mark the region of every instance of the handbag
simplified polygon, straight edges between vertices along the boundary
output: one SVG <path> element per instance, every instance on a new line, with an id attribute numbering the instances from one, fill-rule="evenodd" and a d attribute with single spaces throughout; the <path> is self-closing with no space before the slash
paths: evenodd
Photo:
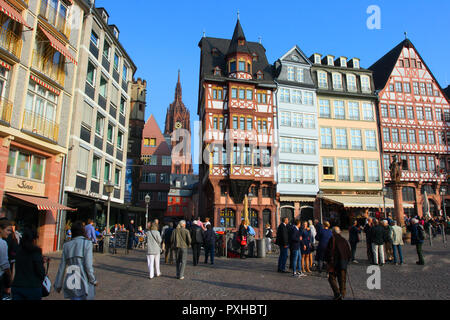
<path id="1" fill-rule="evenodd" d="M 45 277 L 42 284 L 42 297 L 46 297 L 50 295 L 51 289 L 51 282 L 48 276 L 49 262 L 47 259 L 47 267 Z"/>
<path id="2" fill-rule="evenodd" d="M 246 246 L 247 244 L 247 237 L 245 236 L 243 236 L 240 242 L 241 246 Z"/>
<path id="3" fill-rule="evenodd" d="M 149 231 L 152 236 L 152 238 L 156 241 L 154 242 L 158 243 L 156 239 L 151 231 Z M 157 245 L 160 247 L 160 254 L 164 253 L 163 252 L 163 251 L 160 244 Z"/>

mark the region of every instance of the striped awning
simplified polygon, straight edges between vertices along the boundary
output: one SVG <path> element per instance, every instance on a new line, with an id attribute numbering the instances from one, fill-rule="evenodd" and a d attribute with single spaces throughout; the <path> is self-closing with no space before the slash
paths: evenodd
<path id="1" fill-rule="evenodd" d="M 60 91 L 49 85 L 37 77 L 32 74 L 30 76 L 31 80 L 35 81 L 37 83 L 41 86 L 51 91 L 57 95 L 60 95 Z"/>
<path id="2" fill-rule="evenodd" d="M 8 195 L 36 206 L 38 210 L 42 211 L 53 210 L 58 210 L 77 211 L 77 209 L 73 209 L 52 201 L 47 198 L 44 198 L 19 194 L 11 193 L 7 192 Z"/>
<path id="3" fill-rule="evenodd" d="M 0 11 L 7 15 L 8 16 L 12 19 L 23 25 L 29 29 L 32 30 L 32 28 L 27 24 L 25 20 L 22 16 L 20 12 L 4 0 L 0 0 Z"/>
<path id="4" fill-rule="evenodd" d="M 60 41 L 43 28 L 41 25 L 38 25 L 40 30 L 41 30 L 48 39 L 49 40 L 52 47 L 58 51 L 74 64 L 77 65 L 77 61 L 75 59 L 71 54 L 66 46 Z"/>
<path id="5" fill-rule="evenodd" d="M 280 196 L 280 201 L 293 202 L 315 202 L 316 197 L 314 196 Z"/>
<path id="6" fill-rule="evenodd" d="M 8 70 L 12 69 L 11 68 L 11 66 L 7 63 L 2 60 L 0 60 L 0 66 L 1 66 L 7 69 Z"/>

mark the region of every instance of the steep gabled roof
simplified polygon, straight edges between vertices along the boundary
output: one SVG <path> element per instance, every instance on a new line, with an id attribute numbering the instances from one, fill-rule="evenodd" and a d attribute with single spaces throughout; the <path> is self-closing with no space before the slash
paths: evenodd
<path id="1" fill-rule="evenodd" d="M 450 85 L 448 86 L 444 89 L 443 90 L 444 94 L 446 95 L 447 99 L 449 102 L 450 104 Z"/>
<path id="2" fill-rule="evenodd" d="M 141 152 L 143 156 L 148 155 L 171 155 L 170 149 L 156 121 L 156 120 L 152 114 L 147 121 L 144 126 L 142 137 L 143 137 L 141 147 Z M 156 147 L 144 147 L 144 138 L 156 138 Z"/>
<path id="3" fill-rule="evenodd" d="M 236 24 L 232 38 L 227 51 L 227 55 L 231 55 L 236 53 L 238 52 L 251 54 L 251 52 L 248 47 L 246 39 L 241 25 L 239 19 L 238 19 Z M 244 45 L 239 45 L 239 40 L 244 40 Z"/>
<path id="4" fill-rule="evenodd" d="M 372 65 L 368 69 L 373 71 L 373 76 L 375 88 L 376 90 L 380 90 L 384 88 L 393 70 L 404 47 L 414 47 L 409 39 L 406 39 L 401 42 Z"/>

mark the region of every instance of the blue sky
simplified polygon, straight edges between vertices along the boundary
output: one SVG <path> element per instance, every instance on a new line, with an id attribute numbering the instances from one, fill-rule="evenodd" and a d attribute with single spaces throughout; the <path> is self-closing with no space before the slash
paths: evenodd
<path id="1" fill-rule="evenodd" d="M 148 81 L 147 118 L 153 113 L 162 131 L 167 107 L 173 101 L 178 70 L 180 68 L 184 102 L 191 112 L 191 122 L 197 119 L 197 109 L 200 51 L 198 44 L 203 32 L 210 37 L 231 38 L 239 9 L 241 23 L 248 41 L 257 41 L 260 35 L 270 64 L 274 62 L 296 44 L 309 56 L 315 52 L 340 56 L 361 58 L 361 67 L 368 67 L 404 39 L 404 31 L 408 31 L 408 37 L 413 43 L 443 88 L 450 84 L 450 0 L 386 0 L 306 1 L 302 0 L 288 1 L 171 1 L 149 0 L 96 0 L 96 6 L 106 8 L 110 16 L 109 24 L 116 24 L 120 31 L 120 40 L 139 69 L 135 75 Z M 377 5 L 381 11 L 381 29 L 369 30 L 365 24 L 370 15 L 365 12 L 370 5 Z"/>

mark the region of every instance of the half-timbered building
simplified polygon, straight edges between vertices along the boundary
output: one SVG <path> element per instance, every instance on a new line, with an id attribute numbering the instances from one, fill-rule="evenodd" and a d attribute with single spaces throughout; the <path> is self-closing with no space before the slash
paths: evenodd
<path id="1" fill-rule="evenodd" d="M 199 167 L 200 183 L 200 216 L 210 217 L 216 226 L 226 227 L 231 230 L 236 230 L 244 216 L 244 197 L 249 195 L 249 219 L 258 236 L 262 235 L 264 224 L 269 223 L 274 227 L 276 207 L 274 198 L 275 188 L 274 163 L 272 155 L 276 155 L 274 130 L 276 121 L 276 110 L 274 104 L 274 91 L 276 87 L 273 78 L 272 66 L 268 63 L 265 53 L 265 48 L 259 43 L 247 41 L 240 23 L 238 20 L 231 40 L 207 37 L 203 37 L 199 44 L 201 55 L 198 114 L 202 125 L 202 162 Z"/>
<path id="2" fill-rule="evenodd" d="M 401 162 L 401 192 L 396 192 L 398 205 L 409 204 L 411 208 L 398 208 L 408 216 L 422 215 L 425 191 L 429 202 L 431 215 L 440 214 L 442 200 L 440 194 L 441 186 L 447 186 L 447 179 L 446 172 L 450 170 L 449 144 L 450 136 L 449 130 L 450 112 L 449 105 L 439 84 L 417 50 L 409 39 L 405 39 L 371 66 L 373 72 L 375 87 L 379 96 L 378 113 L 381 135 L 381 145 L 383 156 L 383 171 L 385 182 L 389 189 L 390 197 L 393 197 L 391 176 L 389 168 L 395 154 Z"/>

